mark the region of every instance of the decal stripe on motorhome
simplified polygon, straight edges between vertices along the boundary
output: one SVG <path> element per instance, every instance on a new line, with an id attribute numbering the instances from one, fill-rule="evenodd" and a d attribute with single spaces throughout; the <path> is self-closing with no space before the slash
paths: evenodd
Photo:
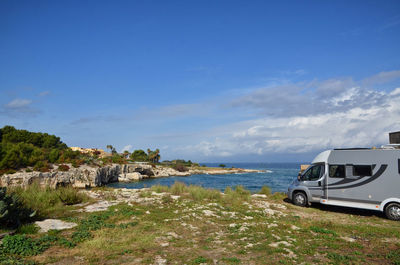
<path id="1" fill-rule="evenodd" d="M 333 197 L 329 196 L 328 198 L 324 196 L 322 196 L 321 199 L 327 199 L 331 200 L 346 201 L 355 202 L 364 203 L 375 204 L 379 204 L 382 202 L 378 201 L 365 200 L 355 199 L 339 197 Z"/>
<path id="2" fill-rule="evenodd" d="M 373 181 L 382 175 L 383 173 L 386 169 L 388 165 L 387 164 L 383 164 L 379 169 L 372 177 L 368 177 L 368 179 L 364 181 L 351 185 L 339 187 L 331 187 L 331 185 L 328 185 L 328 190 L 337 189 L 343 189 L 356 187 L 364 185 L 369 183 Z"/>
<path id="3" fill-rule="evenodd" d="M 334 186 L 344 184 L 350 183 L 358 180 L 362 178 L 363 177 L 361 177 L 357 178 L 349 179 L 351 178 L 344 178 L 343 180 L 333 183 L 327 185 L 331 186 Z"/>

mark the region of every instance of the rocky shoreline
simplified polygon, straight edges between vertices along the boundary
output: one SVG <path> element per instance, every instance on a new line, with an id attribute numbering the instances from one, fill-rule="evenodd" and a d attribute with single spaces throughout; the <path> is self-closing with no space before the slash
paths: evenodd
<path id="1" fill-rule="evenodd" d="M 11 174 L 5 174 L 0 177 L 0 186 L 6 187 L 13 186 L 18 186 L 25 187 L 35 182 L 42 186 L 48 186 L 54 188 L 61 186 L 71 185 L 78 188 L 99 187 L 114 182 L 128 182 L 139 181 L 146 178 L 155 178 L 175 176 L 187 176 L 199 174 L 208 174 L 212 175 L 227 174 L 256 173 L 263 171 L 250 169 L 232 168 L 219 168 L 193 167 L 184 172 L 179 171 L 167 166 L 157 165 L 152 165 L 140 163 L 134 163 L 130 164 L 113 164 L 101 167 L 95 167 L 84 165 L 77 168 L 70 167 L 69 171 L 63 171 L 59 170 L 56 164 L 50 172 L 37 172 L 39 171 L 27 172 L 21 171 Z"/>

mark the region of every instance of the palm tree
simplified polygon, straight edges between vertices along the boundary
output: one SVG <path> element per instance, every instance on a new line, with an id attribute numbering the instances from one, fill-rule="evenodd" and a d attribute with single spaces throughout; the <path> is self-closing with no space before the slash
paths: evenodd
<path id="1" fill-rule="evenodd" d="M 111 145 L 107 145 L 106 148 L 111 150 L 110 151 L 111 153 L 114 148 L 112 145 Z"/>
<path id="2" fill-rule="evenodd" d="M 109 149 L 111 150 L 109 151 L 113 154 L 116 154 L 117 153 L 115 148 L 111 145 L 107 145 L 106 148 Z"/>

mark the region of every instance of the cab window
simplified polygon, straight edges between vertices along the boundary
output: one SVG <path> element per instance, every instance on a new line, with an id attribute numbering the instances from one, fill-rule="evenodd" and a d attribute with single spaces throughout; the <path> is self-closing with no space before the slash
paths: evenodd
<path id="1" fill-rule="evenodd" d="M 324 173 L 324 165 L 315 165 L 311 167 L 302 175 L 301 180 L 306 181 L 315 181 L 319 179 Z"/>

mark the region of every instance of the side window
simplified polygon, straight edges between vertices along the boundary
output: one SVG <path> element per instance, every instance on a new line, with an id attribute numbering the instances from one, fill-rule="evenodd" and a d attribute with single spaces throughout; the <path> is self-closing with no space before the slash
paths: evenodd
<path id="1" fill-rule="evenodd" d="M 319 179 L 324 173 L 324 165 L 317 165 L 310 167 L 304 174 L 302 177 L 302 180 L 310 181 L 314 181 Z"/>
<path id="2" fill-rule="evenodd" d="M 370 165 L 354 165 L 353 168 L 353 176 L 372 176 L 372 166 Z"/>
<path id="3" fill-rule="evenodd" d="M 330 165 L 329 168 L 329 177 L 332 178 L 345 178 L 346 174 L 345 173 L 345 166 L 343 165 Z"/>

